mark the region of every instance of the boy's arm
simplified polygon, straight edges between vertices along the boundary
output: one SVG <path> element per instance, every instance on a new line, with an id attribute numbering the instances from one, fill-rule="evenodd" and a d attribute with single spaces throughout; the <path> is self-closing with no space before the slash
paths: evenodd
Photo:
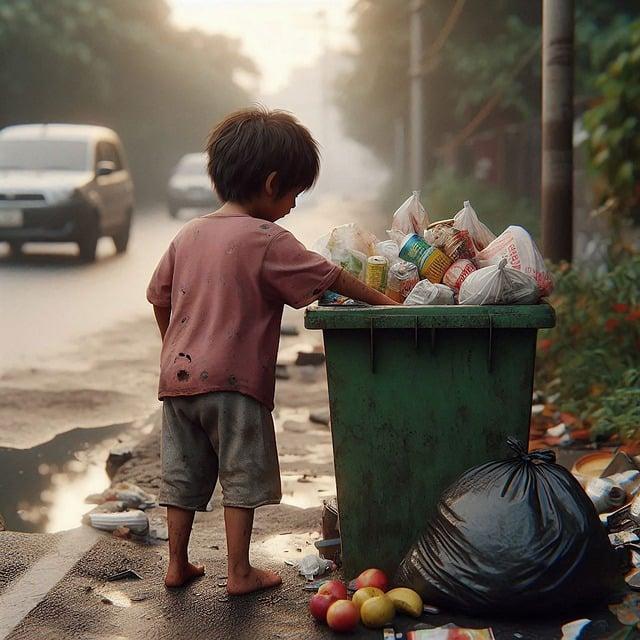
<path id="1" fill-rule="evenodd" d="M 171 307 L 162 307 L 153 305 L 154 313 L 155 317 L 161 336 L 163 340 L 169 324 L 170 319 Z"/>
<path id="2" fill-rule="evenodd" d="M 361 301 L 371 305 L 397 305 L 398 303 L 377 290 L 370 287 L 361 281 L 344 269 L 342 269 L 333 283 L 329 288 L 334 291 L 346 297 Z"/>

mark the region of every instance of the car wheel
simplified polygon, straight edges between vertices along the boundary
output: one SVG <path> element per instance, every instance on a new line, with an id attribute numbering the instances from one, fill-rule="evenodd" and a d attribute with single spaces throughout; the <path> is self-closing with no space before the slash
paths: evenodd
<path id="1" fill-rule="evenodd" d="M 94 262 L 96 258 L 96 254 L 97 246 L 100 235 L 98 220 L 97 215 L 88 220 L 86 226 L 77 242 L 79 249 L 79 256 L 81 261 L 87 263 Z"/>
<path id="2" fill-rule="evenodd" d="M 22 251 L 23 243 L 19 241 L 10 241 L 9 244 L 10 253 L 14 256 L 16 256 L 20 255 Z"/>
<path id="3" fill-rule="evenodd" d="M 130 235 L 132 212 L 128 211 L 125 223 L 123 225 L 119 231 L 113 236 L 113 239 L 117 254 L 126 252 Z"/>

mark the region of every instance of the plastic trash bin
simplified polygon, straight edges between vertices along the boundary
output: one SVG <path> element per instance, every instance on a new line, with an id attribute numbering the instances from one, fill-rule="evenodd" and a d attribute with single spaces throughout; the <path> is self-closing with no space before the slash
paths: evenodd
<path id="1" fill-rule="evenodd" d="M 548 304 L 511 306 L 342 307 L 311 306 L 306 310 L 305 327 L 323 330 L 326 358 L 343 564 L 346 576 L 354 576 L 367 567 L 378 567 L 393 574 L 405 552 L 423 531 L 442 491 L 462 472 L 478 464 L 510 454 L 506 444 L 507 436 L 514 436 L 526 443 L 528 438 L 532 397 L 537 328 L 555 326 L 555 312 Z"/>

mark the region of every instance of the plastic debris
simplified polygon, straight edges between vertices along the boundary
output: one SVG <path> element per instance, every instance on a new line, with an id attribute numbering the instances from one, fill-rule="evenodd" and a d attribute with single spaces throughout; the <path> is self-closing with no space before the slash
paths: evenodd
<path id="1" fill-rule="evenodd" d="M 331 561 L 312 554 L 310 554 L 303 557 L 297 564 L 299 573 L 304 576 L 307 580 L 311 581 L 316 577 L 336 568 L 335 563 Z"/>
<path id="2" fill-rule="evenodd" d="M 562 640 L 579 640 L 581 634 L 584 629 L 591 623 L 591 619 L 579 619 L 566 624 L 561 627 L 562 635 Z"/>
<path id="3" fill-rule="evenodd" d="M 453 225 L 455 229 L 468 231 L 478 251 L 482 250 L 495 240 L 496 236 L 479 219 L 475 211 L 471 205 L 470 201 L 464 201 L 463 208 L 454 216 Z"/>
<path id="4" fill-rule="evenodd" d="M 147 532 L 149 527 L 149 521 L 147 516 L 142 510 L 132 510 L 118 513 L 88 513 L 90 525 L 94 528 L 106 531 L 114 531 L 122 527 L 126 527 L 132 532 L 138 534 L 143 534 Z"/>
<path id="5" fill-rule="evenodd" d="M 429 223 L 428 216 L 420 201 L 420 191 L 413 191 L 411 196 L 397 209 L 393 216 L 391 228 L 401 232 L 406 235 L 414 233 L 422 235 Z"/>
<path id="6" fill-rule="evenodd" d="M 626 499 L 626 493 L 624 489 L 616 484 L 608 478 L 592 478 L 586 484 L 585 491 L 593 503 L 599 513 L 611 511 L 623 505 Z"/>
<path id="7" fill-rule="evenodd" d="M 100 494 L 92 494 L 85 499 L 85 502 L 92 504 L 102 504 L 109 501 L 121 501 L 127 508 L 140 509 L 144 509 L 157 506 L 156 498 L 136 485 L 126 482 L 121 482 L 107 489 Z"/>
<path id="8" fill-rule="evenodd" d="M 135 570 L 131 569 L 127 569 L 125 570 L 111 575 L 106 578 L 107 581 L 116 581 L 126 579 L 142 579 L 142 576 L 138 574 Z"/>
<path id="9" fill-rule="evenodd" d="M 425 279 L 417 283 L 405 300 L 404 305 L 449 305 L 454 304 L 454 291 L 448 286 L 441 284 L 434 284 Z"/>
<path id="10" fill-rule="evenodd" d="M 518 270 L 508 267 L 506 259 L 502 259 L 497 265 L 481 268 L 468 275 L 462 284 L 459 294 L 459 304 L 471 305 L 518 304 L 534 304 L 539 301 L 540 293 L 536 281 L 530 276 Z"/>

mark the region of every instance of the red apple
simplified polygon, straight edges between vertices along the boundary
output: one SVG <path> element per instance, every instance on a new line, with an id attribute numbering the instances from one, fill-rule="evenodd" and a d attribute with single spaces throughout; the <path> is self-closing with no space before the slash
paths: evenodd
<path id="1" fill-rule="evenodd" d="M 312 597 L 309 603 L 309 610 L 312 616 L 317 620 L 321 622 L 326 622 L 328 608 L 337 600 L 332 595 L 320 594 L 316 593 Z"/>
<path id="2" fill-rule="evenodd" d="M 327 612 L 327 623 L 330 628 L 338 632 L 347 632 L 352 631 L 357 627 L 359 620 L 359 613 L 357 607 L 352 601 L 344 599 L 340 599 L 331 604 Z"/>
<path id="3" fill-rule="evenodd" d="M 328 595 L 332 595 L 335 600 L 343 600 L 347 599 L 347 589 L 344 583 L 338 580 L 331 580 L 322 584 L 318 590 L 318 594 Z"/>
<path id="4" fill-rule="evenodd" d="M 389 584 L 388 579 L 384 572 L 376 568 L 372 568 L 364 571 L 356 578 L 356 589 L 360 589 L 366 587 L 375 587 L 385 592 L 387 591 Z"/>

